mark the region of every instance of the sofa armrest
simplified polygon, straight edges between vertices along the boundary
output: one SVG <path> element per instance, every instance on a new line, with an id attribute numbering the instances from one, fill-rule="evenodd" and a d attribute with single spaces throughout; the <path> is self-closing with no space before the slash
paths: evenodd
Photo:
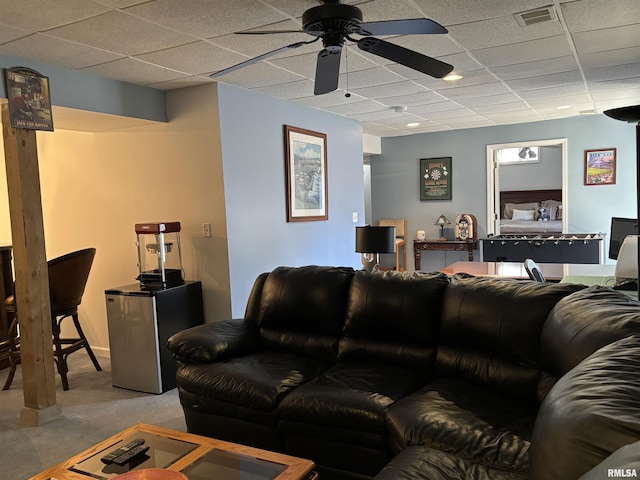
<path id="1" fill-rule="evenodd" d="M 175 334 L 168 339 L 167 345 L 175 359 L 187 363 L 210 363 L 237 356 L 241 356 L 256 350 L 259 344 L 258 327 L 252 322 L 245 319 L 233 319 L 214 323 L 196 326 Z"/>

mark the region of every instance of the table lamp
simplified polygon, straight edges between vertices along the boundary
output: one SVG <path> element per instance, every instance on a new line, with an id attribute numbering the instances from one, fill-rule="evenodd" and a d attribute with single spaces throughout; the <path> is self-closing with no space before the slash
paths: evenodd
<path id="1" fill-rule="evenodd" d="M 603 112 L 606 115 L 614 119 L 636 124 L 636 175 L 637 205 L 636 219 L 640 222 L 640 105 L 623 107 L 608 110 Z M 640 242 L 638 242 L 638 270 L 640 273 Z M 640 282 L 638 282 L 638 295 L 640 299 Z M 638 230 L 637 234 L 640 234 L 640 224 L 639 222 Z"/>
<path id="2" fill-rule="evenodd" d="M 440 236 L 439 241 L 446 241 L 446 239 L 444 235 L 444 226 L 447 225 L 452 224 L 444 214 L 441 214 L 438 218 L 434 224 L 435 225 L 440 226 Z"/>
<path id="3" fill-rule="evenodd" d="M 366 226 L 356 227 L 356 237 L 355 248 L 356 252 L 361 253 L 364 270 L 369 271 L 377 269 L 379 262 L 379 253 L 395 253 L 396 239 L 396 230 L 394 226 L 376 226 L 364 225 Z"/>

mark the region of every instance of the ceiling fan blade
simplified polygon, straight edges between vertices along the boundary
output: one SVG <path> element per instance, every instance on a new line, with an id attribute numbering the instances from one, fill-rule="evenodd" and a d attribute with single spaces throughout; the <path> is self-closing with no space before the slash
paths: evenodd
<path id="1" fill-rule="evenodd" d="M 301 46 L 306 44 L 313 43 L 315 40 L 308 42 L 299 42 L 285 46 L 258 56 L 247 60 L 240 63 L 219 71 L 213 73 L 209 75 L 212 78 L 218 77 L 232 72 L 249 65 L 253 64 L 287 50 L 297 48 Z"/>
<path id="2" fill-rule="evenodd" d="M 368 22 L 363 22 L 354 27 L 354 33 L 362 35 L 392 35 L 415 34 L 444 34 L 449 33 L 447 29 L 436 22 L 425 18 L 419 19 L 410 19 Z"/>
<path id="3" fill-rule="evenodd" d="M 319 95 L 333 91 L 338 88 L 339 74 L 341 55 L 341 49 L 332 50 L 324 49 L 318 53 L 316 71 L 314 94 Z"/>
<path id="4" fill-rule="evenodd" d="M 246 31 L 234 32 L 234 34 L 245 35 L 257 35 L 274 34 L 297 33 L 307 33 L 302 30 L 257 30 L 253 31 Z"/>
<path id="5" fill-rule="evenodd" d="M 366 37 L 358 41 L 358 47 L 362 50 L 382 57 L 413 69 L 429 75 L 436 78 L 441 78 L 445 76 L 453 70 L 453 66 L 441 61 L 389 42 L 371 37 Z"/>

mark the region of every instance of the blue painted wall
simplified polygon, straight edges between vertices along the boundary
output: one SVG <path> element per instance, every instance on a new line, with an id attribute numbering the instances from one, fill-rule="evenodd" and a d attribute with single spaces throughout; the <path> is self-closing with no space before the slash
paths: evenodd
<path id="1" fill-rule="evenodd" d="M 92 75 L 84 72 L 74 71 L 8 56 L 0 56 L 0 69 L 19 67 L 25 67 L 30 68 L 49 78 L 51 101 L 53 105 L 90 111 L 163 122 L 167 122 L 166 92 L 151 88 Z M 0 84 L 0 98 L 7 98 L 3 73 L 3 78 Z"/>
<path id="2" fill-rule="evenodd" d="M 362 131 L 360 122 L 220 83 L 218 92 L 229 258 L 232 310 L 234 317 L 243 316 L 248 295 L 255 279 L 259 274 L 281 265 L 297 266 L 313 264 L 361 267 L 359 255 L 355 253 L 355 226 L 364 223 L 364 194 L 362 160 Z M 328 182 L 328 221 L 286 222 L 285 187 L 285 165 L 284 124 L 327 134 Z M 353 223 L 352 212 L 358 213 L 359 223 Z"/>
<path id="3" fill-rule="evenodd" d="M 442 212 L 453 222 L 459 213 L 472 213 L 478 218 L 480 237 L 486 232 L 486 200 L 487 194 L 486 145 L 563 138 L 568 138 L 568 158 L 569 232 L 609 232 L 611 216 L 636 217 L 636 162 L 635 129 L 633 125 L 613 120 L 603 115 L 511 125 L 460 130 L 382 139 L 382 154 L 371 156 L 372 220 L 380 218 L 406 218 L 408 222 L 408 237 L 412 242 L 418 230 L 426 230 L 428 238 L 437 238 L 438 228 L 432 224 Z M 438 157 L 451 156 L 453 160 L 453 200 L 419 202 L 418 164 L 420 158 Z M 618 162 L 617 181 L 615 185 L 599 186 L 584 186 L 584 149 L 617 148 Z M 435 270 L 459 260 L 466 260 L 466 254 L 455 252 L 430 252 L 422 256 L 422 270 Z M 413 269 L 413 260 L 408 265 Z"/>

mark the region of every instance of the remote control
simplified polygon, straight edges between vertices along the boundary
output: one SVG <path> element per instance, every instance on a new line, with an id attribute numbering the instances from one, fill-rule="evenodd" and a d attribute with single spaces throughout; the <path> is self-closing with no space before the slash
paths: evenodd
<path id="1" fill-rule="evenodd" d="M 113 463 L 120 466 L 124 465 L 130 461 L 135 457 L 145 452 L 151 448 L 147 445 L 141 445 L 136 446 L 124 453 L 120 455 L 113 460 Z"/>
<path id="2" fill-rule="evenodd" d="M 141 438 L 138 438 L 133 440 L 127 444 L 101 457 L 101 461 L 105 464 L 109 465 L 109 464 L 113 463 L 114 459 L 126 453 L 135 447 L 136 447 L 145 443 L 145 440 Z"/>

